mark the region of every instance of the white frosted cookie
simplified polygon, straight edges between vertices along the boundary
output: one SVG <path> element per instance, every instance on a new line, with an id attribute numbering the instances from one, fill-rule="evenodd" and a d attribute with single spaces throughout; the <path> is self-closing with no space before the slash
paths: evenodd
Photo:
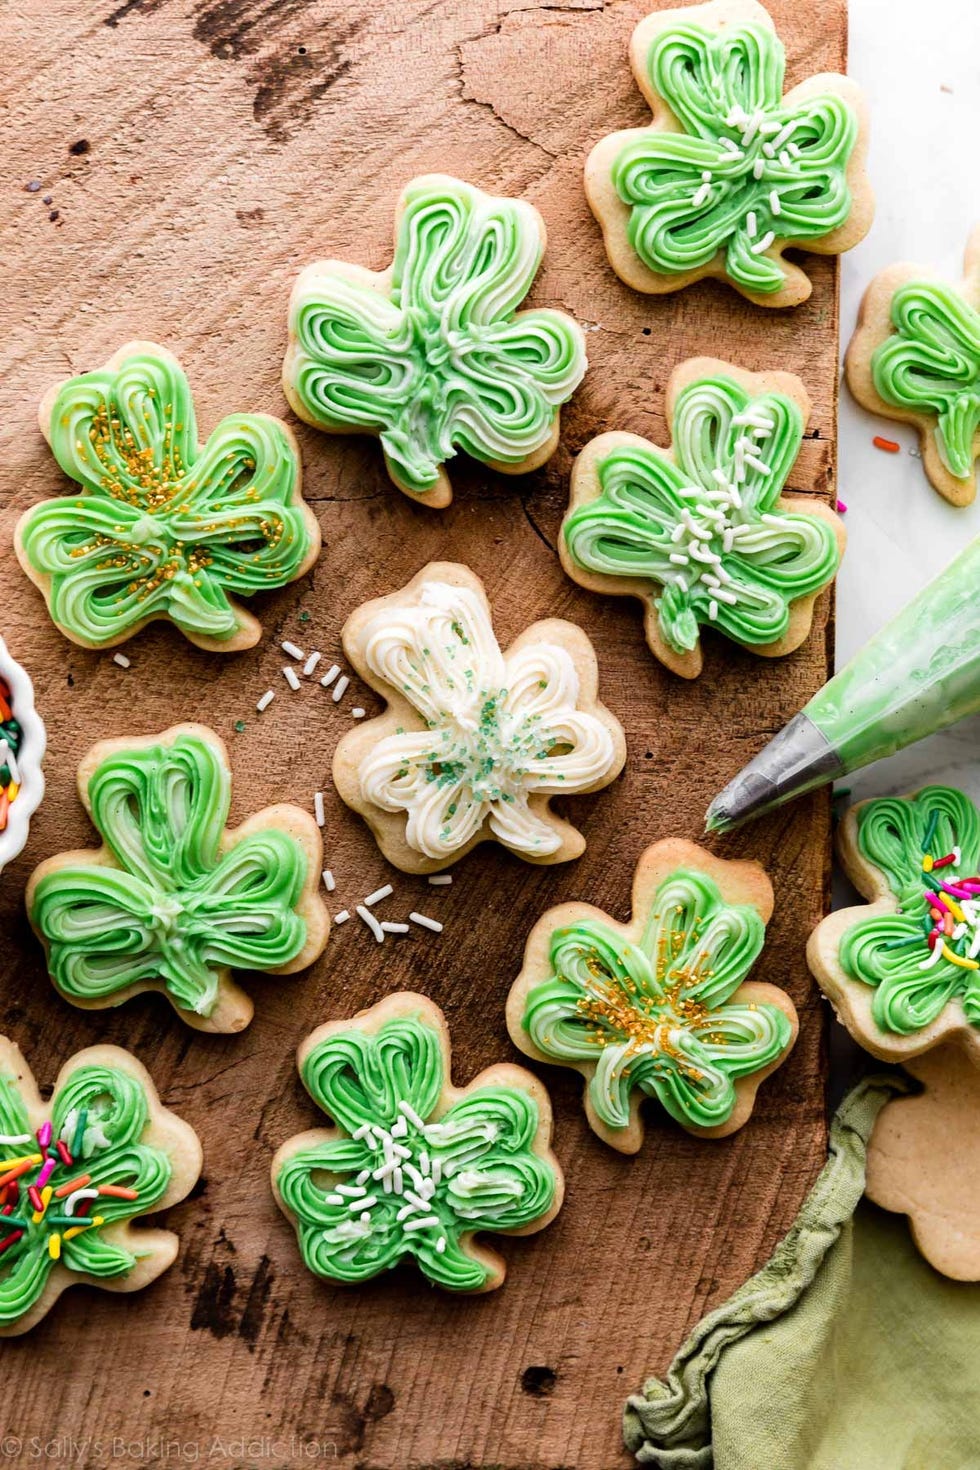
<path id="1" fill-rule="evenodd" d="M 483 584 L 467 567 L 450 563 L 430 563 L 401 590 L 363 605 L 348 618 L 343 634 L 344 651 L 359 673 L 388 703 L 388 711 L 345 735 L 334 754 L 333 777 L 342 799 L 368 821 L 386 858 L 402 871 L 425 874 L 449 866 L 483 840 L 495 840 L 531 863 L 556 863 L 580 856 L 586 844 L 580 832 L 550 809 L 553 797 L 597 791 L 611 782 L 624 766 L 626 750 L 622 726 L 599 700 L 595 653 L 586 635 L 572 623 L 552 618 L 532 625 L 503 653 L 498 645 Z"/>

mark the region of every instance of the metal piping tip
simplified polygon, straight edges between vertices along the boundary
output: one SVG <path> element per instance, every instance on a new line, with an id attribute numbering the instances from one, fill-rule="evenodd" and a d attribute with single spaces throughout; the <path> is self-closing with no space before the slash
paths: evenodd
<path id="1" fill-rule="evenodd" d="M 845 767 L 840 757 L 824 735 L 805 713 L 801 711 L 733 779 L 712 801 L 706 813 L 706 832 L 725 832 L 805 792 L 835 779 L 844 773 Z"/>
<path id="2" fill-rule="evenodd" d="M 705 814 L 704 837 L 716 832 L 722 833 L 731 829 L 732 821 L 728 814 L 727 805 L 728 796 L 732 789 L 732 783 L 713 799 Z"/>

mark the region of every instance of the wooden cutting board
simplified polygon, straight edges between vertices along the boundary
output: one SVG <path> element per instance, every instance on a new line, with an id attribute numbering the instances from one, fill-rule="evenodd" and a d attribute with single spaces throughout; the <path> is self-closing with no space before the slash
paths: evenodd
<path id="1" fill-rule="evenodd" d="M 49 733 L 48 792 L 24 855 L 0 877 L 0 1019 L 47 1085 L 68 1053 L 102 1039 L 128 1046 L 150 1066 L 165 1101 L 201 1132 L 207 1163 L 195 1198 L 168 1213 L 183 1242 L 177 1266 L 137 1299 L 116 1299 L 79 1287 L 28 1338 L 3 1345 L 4 1425 L 25 1442 L 96 1440 L 73 1463 L 113 1464 L 180 1444 L 217 1463 L 278 1467 L 318 1461 L 369 1470 L 611 1470 L 622 1463 L 621 1402 L 652 1370 L 662 1370 L 689 1328 L 764 1260 L 793 1217 L 825 1153 L 822 1007 L 804 964 L 804 942 L 827 899 L 829 808 L 822 794 L 713 847 L 767 864 L 778 901 L 758 976 L 790 990 L 804 1023 L 792 1058 L 763 1088 L 750 1126 L 723 1143 L 696 1142 L 652 1110 L 646 1146 L 635 1160 L 613 1154 L 586 1129 L 574 1075 L 548 1071 L 568 1192 L 564 1211 L 543 1235 L 504 1244 L 510 1276 L 497 1294 L 460 1300 L 430 1290 L 408 1270 L 355 1290 L 332 1289 L 308 1275 L 268 1189 L 269 1158 L 282 1139 L 319 1121 L 295 1077 L 294 1046 L 311 1028 L 405 986 L 429 993 L 450 1015 L 457 1082 L 511 1051 L 502 1010 L 529 928 L 547 906 L 584 898 L 625 919 L 634 860 L 649 841 L 672 834 L 697 839 L 708 799 L 826 679 L 831 651 L 830 598 L 820 599 L 811 638 L 795 656 L 770 664 L 709 638 L 705 673 L 694 686 L 671 677 L 647 653 L 635 604 L 590 596 L 563 577 L 554 551 L 572 457 L 597 431 L 624 427 L 666 443 L 662 393 L 672 366 L 698 352 L 801 375 L 816 407 L 791 487 L 832 496 L 838 347 L 836 262 L 810 256 L 813 299 L 792 313 L 758 310 L 712 283 L 656 300 L 630 293 L 609 270 L 580 186 L 583 157 L 599 135 L 646 119 L 626 61 L 628 37 L 650 0 L 366 4 L 364 0 L 105 0 L 24 1 L 5 18 L 5 58 L 17 84 L 6 105 L 3 167 L 9 218 L 0 373 L 2 633 L 33 674 Z M 589 328 L 590 374 L 563 418 L 563 446 L 544 471 L 516 480 L 454 465 L 455 504 L 440 515 L 415 506 L 388 485 L 373 442 L 300 433 L 307 495 L 321 521 L 326 549 L 312 575 L 256 606 L 269 635 L 257 649 L 223 659 L 198 651 L 162 625 L 129 644 L 130 670 L 63 640 L 9 550 L 18 513 L 66 487 L 35 426 L 36 404 L 51 381 L 99 365 L 126 339 L 152 337 L 178 352 L 190 377 L 203 432 L 233 409 L 287 413 L 279 385 L 289 285 L 302 264 L 329 253 L 380 269 L 390 261 L 393 202 L 405 180 L 438 168 L 498 193 L 529 196 L 546 218 L 551 244 L 532 301 L 565 308 Z M 377 944 L 357 920 L 334 932 L 322 961 L 301 977 L 251 982 L 258 1016 L 238 1038 L 207 1038 L 184 1027 L 160 998 L 143 997 L 116 1012 L 80 1013 L 56 997 L 21 910 L 25 877 L 42 856 L 94 841 L 73 789 L 76 762 L 97 738 L 158 731 L 181 718 L 210 722 L 232 746 L 235 822 L 265 803 L 327 791 L 326 857 L 338 878 L 335 911 L 391 878 L 390 917 L 420 906 L 445 921 L 445 931 Z M 603 696 L 628 731 L 629 766 L 612 789 L 568 804 L 590 845 L 578 863 L 538 870 L 485 847 L 466 859 L 442 892 L 388 870 L 367 831 L 329 791 L 330 755 L 362 692 L 338 705 L 315 683 L 291 695 L 281 676 L 281 637 L 334 657 L 346 613 L 438 558 L 464 560 L 486 581 L 502 642 L 551 613 L 581 623 L 597 646 Z M 845 0 L 769 0 L 788 53 L 788 82 L 845 64 Z M 264 717 L 254 701 L 270 685 L 278 696 Z"/>

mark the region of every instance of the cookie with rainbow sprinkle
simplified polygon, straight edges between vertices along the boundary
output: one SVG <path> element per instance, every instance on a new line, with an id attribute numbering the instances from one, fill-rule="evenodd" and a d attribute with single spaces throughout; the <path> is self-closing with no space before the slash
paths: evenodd
<path id="1" fill-rule="evenodd" d="M 544 913 L 528 937 L 522 970 L 507 1001 L 507 1028 L 517 1048 L 536 1061 L 573 1068 L 583 1076 L 585 1116 L 599 1138 L 622 1153 L 637 1153 L 644 1140 L 641 1101 L 652 1098 L 690 1134 L 725 1138 L 750 1118 L 760 1083 L 786 1059 L 798 1032 L 797 1013 L 790 997 L 774 985 L 745 978 L 763 950 L 766 924 L 773 911 L 773 890 L 763 867 L 752 861 L 719 859 L 693 843 L 667 838 L 649 847 L 641 856 L 634 876 L 631 920 L 625 925 L 588 903 L 564 903 Z"/>
<path id="2" fill-rule="evenodd" d="M 452 1085 L 449 1032 L 442 1011 L 424 996 L 400 991 L 348 1020 L 330 1022 L 314 1031 L 298 1049 L 299 1071 L 308 1093 L 334 1124 L 292 1138 L 279 1149 L 272 1163 L 272 1185 L 277 1203 L 294 1226 L 305 1265 L 323 1280 L 361 1283 L 406 1261 L 414 1263 L 430 1283 L 455 1292 L 487 1292 L 501 1285 L 506 1271 L 504 1260 L 478 1238 L 484 1233 L 526 1235 L 542 1230 L 556 1216 L 563 1199 L 563 1173 L 550 1147 L 552 1116 L 547 1090 L 528 1070 L 510 1063 L 493 1064 L 462 1088 Z"/>
<path id="3" fill-rule="evenodd" d="M 593 646 L 579 627 L 550 618 L 528 627 L 505 653 L 498 645 L 483 584 L 465 565 L 430 562 L 403 589 L 363 605 L 349 617 L 342 633 L 345 653 L 362 678 L 388 702 L 387 712 L 343 736 L 335 753 L 332 776 L 343 801 L 367 820 L 386 858 L 405 873 L 433 873 L 458 860 L 483 840 L 494 840 L 530 863 L 555 863 L 578 857 L 586 845 L 580 831 L 550 809 L 553 797 L 599 791 L 617 776 L 625 763 L 625 739 L 620 724 L 598 699 L 598 673 Z"/>
<path id="4" fill-rule="evenodd" d="M 810 632 L 815 601 L 836 575 L 846 538 L 842 520 L 815 495 L 795 495 L 784 488 L 800 450 L 812 406 L 799 378 L 783 372 L 752 373 L 723 361 L 707 357 L 687 360 L 673 371 L 667 387 L 666 410 L 672 443 L 667 450 L 627 431 L 608 431 L 586 444 L 573 466 L 568 510 L 559 534 L 559 554 L 566 573 L 580 585 L 601 594 L 636 597 L 644 608 L 647 645 L 664 665 L 683 678 L 697 677 L 703 666 L 701 629 L 713 629 L 760 656 L 780 657 L 797 649 Z"/>
<path id="5" fill-rule="evenodd" d="M 50 978 L 64 999 L 84 1009 L 112 1008 L 145 991 L 160 991 L 189 1025 L 204 1032 L 238 1032 L 252 1019 L 253 1002 L 230 977 L 235 968 L 286 976 L 310 965 L 326 947 L 329 919 L 318 893 L 323 854 L 319 829 L 309 813 L 285 803 L 259 811 L 233 830 L 226 827 L 231 801 L 231 774 L 224 744 L 208 727 L 182 723 L 157 736 L 100 741 L 82 761 L 77 778 L 81 800 L 103 840 L 101 849 L 65 852 L 43 862 L 32 874 L 25 896 L 29 920 L 45 947 Z"/>
<path id="6" fill-rule="evenodd" d="M 200 1175 L 203 1154 L 193 1128 L 162 1106 L 148 1072 L 127 1050 L 100 1044 L 77 1053 L 62 1067 L 49 1102 L 45 1103 L 17 1045 L 0 1036 L 0 1336 L 19 1335 L 39 1323 L 67 1288 L 82 1283 L 117 1292 L 131 1292 L 148 1285 L 175 1261 L 179 1239 L 170 1231 L 136 1224 L 140 1216 L 165 1209 L 186 1197 Z"/>
<path id="7" fill-rule="evenodd" d="M 953 505 L 971 505 L 976 495 L 975 463 L 980 453 L 980 225 L 972 231 L 965 252 L 963 281 L 958 285 L 941 278 L 930 268 L 907 263 L 894 264 L 876 275 L 862 301 L 858 325 L 847 352 L 845 368 L 849 388 L 859 403 L 871 412 L 896 421 L 913 423 L 920 436 L 923 468 L 933 487 Z"/>
<path id="8" fill-rule="evenodd" d="M 812 284 L 804 270 L 784 258 L 787 248 L 837 255 L 855 246 L 870 229 L 874 201 L 866 173 L 867 109 L 859 88 L 845 76 L 827 73 L 810 76 L 784 95 L 785 51 L 767 11 L 755 0 L 712 0 L 706 4 L 656 11 L 638 23 L 631 40 L 630 59 L 636 81 L 653 114 L 652 125 L 612 133 L 596 144 L 586 163 L 585 188 L 613 269 L 634 290 L 656 294 L 677 290 L 708 276 L 726 281 L 757 306 L 793 307 L 811 296 Z"/>
<path id="9" fill-rule="evenodd" d="M 980 1065 L 980 815 L 972 801 L 955 788 L 933 784 L 907 796 L 876 798 L 855 804 L 838 824 L 837 851 L 847 875 L 869 903 L 833 912 L 812 932 L 806 952 L 810 969 L 851 1035 L 867 1050 L 882 1060 L 900 1062 L 948 1041 L 959 1045 L 975 1064 Z"/>
<path id="10" fill-rule="evenodd" d="M 55 385 L 42 400 L 38 421 L 60 467 L 75 484 L 73 493 L 40 503 L 24 512 L 15 531 L 15 550 L 25 572 L 43 593 L 54 623 L 71 641 L 89 648 L 108 648 L 128 640 L 153 620 L 170 620 L 198 648 L 229 653 L 256 644 L 262 626 L 236 599 L 283 586 L 309 571 L 321 549 L 318 523 L 301 496 L 301 464 L 296 440 L 283 422 L 262 413 L 234 413 L 220 422 L 204 446 L 199 445 L 192 394 L 180 364 L 168 350 L 151 342 L 133 341 L 120 348 L 104 367 Z"/>

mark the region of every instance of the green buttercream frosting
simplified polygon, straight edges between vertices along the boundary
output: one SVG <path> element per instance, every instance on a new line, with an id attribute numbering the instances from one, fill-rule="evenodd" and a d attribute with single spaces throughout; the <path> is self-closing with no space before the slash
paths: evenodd
<path id="1" fill-rule="evenodd" d="M 579 384 L 586 367 L 583 333 L 573 319 L 557 310 L 516 310 L 532 286 L 543 253 L 541 218 L 529 203 L 493 197 L 450 177 L 425 176 L 408 185 L 401 199 L 394 261 L 389 276 L 380 279 L 337 262 L 325 262 L 303 273 L 293 293 L 289 326 L 293 340 L 284 374 L 290 395 L 302 417 L 327 430 L 378 434 L 393 481 L 411 493 L 423 495 L 439 482 L 441 465 L 460 449 L 480 461 L 517 465 L 543 448 L 551 437 L 559 409 Z"/>
<path id="2" fill-rule="evenodd" d="M 663 642 L 680 655 L 696 649 L 703 623 L 750 647 L 772 644 L 787 634 L 793 600 L 812 595 L 834 578 L 841 552 L 830 522 L 803 511 L 780 511 L 777 502 L 801 446 L 804 424 L 797 402 L 778 391 L 754 396 L 726 377 L 710 377 L 690 383 L 678 396 L 673 419 L 673 457 L 646 443 L 622 443 L 598 462 L 599 496 L 568 514 L 561 533 L 575 565 L 606 576 L 648 580 Z"/>
<path id="3" fill-rule="evenodd" d="M 727 277 L 744 290 L 765 295 L 780 291 L 786 281 L 782 262 L 766 253 L 774 243 L 819 241 L 845 223 L 853 206 L 846 170 L 860 130 L 854 108 L 832 91 L 796 101 L 783 100 L 785 55 L 776 33 L 758 24 L 736 25 L 716 33 L 682 19 L 655 36 L 645 61 L 649 83 L 680 124 L 680 131 L 646 130 L 625 143 L 612 168 L 612 182 L 621 200 L 629 207 L 628 239 L 640 260 L 653 272 L 675 276 L 706 267 L 722 252 Z"/>
<path id="4" fill-rule="evenodd" d="M 726 903 L 713 881 L 696 870 L 677 869 L 659 885 L 640 941 L 628 943 L 617 930 L 599 920 L 583 920 L 555 929 L 550 940 L 551 977 L 527 992 L 522 1023 L 536 1049 L 550 1060 L 572 1066 L 590 1065 L 586 1091 L 596 1117 L 612 1130 L 629 1125 L 633 1090 L 657 1099 L 672 1117 L 685 1126 L 713 1129 L 729 1120 L 737 1100 L 735 1082 L 775 1062 L 793 1036 L 789 1018 L 778 1006 L 731 1000 L 763 947 L 765 924 L 755 907 Z"/>
<path id="5" fill-rule="evenodd" d="M 958 1000 L 969 1023 L 980 1027 L 980 814 L 964 793 L 945 786 L 929 786 L 910 798 L 894 797 L 871 800 L 857 808 L 857 846 L 862 857 L 880 870 L 897 902 L 895 912 L 862 919 L 846 931 L 839 946 L 839 963 L 848 977 L 875 988 L 871 1013 L 882 1031 L 909 1036 L 933 1023 L 950 1002 Z M 944 864 L 941 859 L 953 855 L 953 862 Z"/>
<path id="6" fill-rule="evenodd" d="M 403 1014 L 370 1032 L 356 1026 L 327 1035 L 306 1057 L 301 1076 L 312 1098 L 337 1125 L 337 1136 L 286 1156 L 274 1178 L 284 1207 L 294 1221 L 304 1262 L 319 1277 L 347 1282 L 363 1281 L 412 1258 L 429 1281 L 454 1291 L 480 1291 L 492 1276 L 489 1267 L 470 1247 L 474 1231 L 505 1232 L 526 1229 L 552 1209 L 558 1183 L 550 1161 L 533 1150 L 540 1117 L 535 1099 L 518 1085 L 477 1086 L 447 1107 L 442 1093 L 449 1080 L 446 1054 L 439 1032 L 421 1015 Z"/>
<path id="7" fill-rule="evenodd" d="M 219 1001 L 220 983 L 230 968 L 266 971 L 281 968 L 297 957 L 306 942 L 306 923 L 297 910 L 309 866 L 305 849 L 293 835 L 273 825 L 260 827 L 228 846 L 224 831 L 230 804 L 230 774 L 217 744 L 183 730 L 171 742 L 116 750 L 97 764 L 86 786 L 93 820 L 109 851 L 83 863 L 70 854 L 46 866 L 31 895 L 30 920 L 46 945 L 51 978 L 66 1000 L 108 1004 L 135 985 L 161 984 L 176 1008 L 207 1018 Z"/>
<path id="8" fill-rule="evenodd" d="M 0 1188 L 11 1207 L 0 1220 L 0 1243 L 7 1241 L 0 1254 L 0 1328 L 14 1325 L 38 1302 L 56 1264 L 81 1276 L 109 1280 L 127 1275 L 139 1258 L 107 1235 L 103 1228 L 152 1211 L 167 1191 L 173 1169 L 167 1153 L 142 1141 L 150 1116 L 142 1083 L 127 1072 L 107 1066 L 78 1065 L 56 1093 L 51 1104 L 52 1143 L 42 1148 L 32 1127 L 14 1075 L 0 1070 Z M 138 1198 L 54 1196 L 65 1185 L 85 1175 L 90 1177 L 85 1189 L 113 1186 L 135 1191 Z M 39 1219 L 27 1192 L 41 1177 L 53 1193 Z M 16 1168 L 16 1162 L 31 1156 L 37 1161 L 3 1192 L 4 1176 Z M 71 1162 L 66 1164 L 55 1146 L 60 1138 Z"/>
<path id="9" fill-rule="evenodd" d="M 935 433 L 939 456 L 951 474 L 961 479 L 972 475 L 975 456 L 974 440 L 980 425 L 980 316 L 953 287 L 926 281 L 906 283 L 895 292 L 891 304 L 892 334 L 875 349 L 871 361 L 872 381 L 880 397 L 890 406 L 936 418 Z"/>
<path id="10" fill-rule="evenodd" d="M 318 543 L 315 521 L 299 497 L 299 465 L 293 441 L 282 423 L 263 414 L 234 414 L 223 420 L 200 448 L 190 387 L 177 361 L 164 349 L 140 342 L 121 361 L 63 383 L 51 409 L 49 435 L 56 461 L 82 492 L 43 502 L 27 512 L 19 527 L 22 555 L 43 584 L 52 618 L 69 637 L 96 648 L 129 637 L 150 619 L 169 618 L 191 639 L 228 640 L 241 632 L 241 613 L 231 597 L 282 586 L 305 570 Z"/>

